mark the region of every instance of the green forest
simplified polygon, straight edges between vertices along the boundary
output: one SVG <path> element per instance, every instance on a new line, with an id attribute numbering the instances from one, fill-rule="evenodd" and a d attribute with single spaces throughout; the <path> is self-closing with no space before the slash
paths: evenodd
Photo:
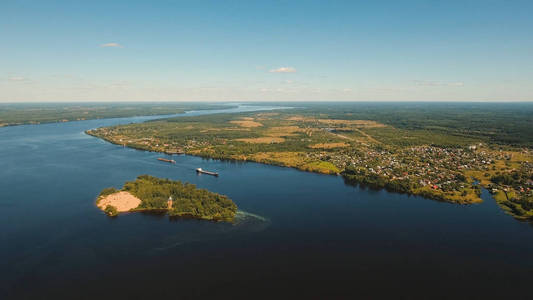
<path id="1" fill-rule="evenodd" d="M 480 139 L 490 143 L 505 145 L 533 147 L 533 117 L 533 103 L 481 103 L 419 102 L 382 102 L 378 103 L 372 102 L 338 102 L 336 103 L 312 103 L 300 104 L 302 113 L 310 115 L 325 115 L 333 119 L 357 119 L 372 120 L 395 127 L 395 128 L 424 133 L 427 139 L 428 134 L 437 133 L 472 139 Z M 282 103 L 288 106 L 297 104 L 293 103 Z"/>

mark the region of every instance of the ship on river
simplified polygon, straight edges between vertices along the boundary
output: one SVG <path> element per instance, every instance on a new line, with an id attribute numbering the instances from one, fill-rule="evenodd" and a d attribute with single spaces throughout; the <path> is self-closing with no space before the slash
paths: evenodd
<path id="1" fill-rule="evenodd" d="M 157 158 L 157 160 L 170 163 L 176 163 L 176 161 L 171 159 L 159 158 Z"/>
<path id="2" fill-rule="evenodd" d="M 218 173 L 204 170 L 202 168 L 198 168 L 197 167 L 196 172 L 199 173 L 215 176 L 219 176 L 219 174 Z"/>

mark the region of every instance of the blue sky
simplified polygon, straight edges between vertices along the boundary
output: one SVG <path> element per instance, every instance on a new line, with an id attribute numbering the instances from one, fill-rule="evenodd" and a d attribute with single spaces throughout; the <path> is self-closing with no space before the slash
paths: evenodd
<path id="1" fill-rule="evenodd" d="M 389 101 L 401 100 L 426 101 L 533 101 L 533 1 L 207 1 L 23 1 L 1 0 L 0 7 L 0 102 L 43 101 L 196 101 L 330 100 Z"/>

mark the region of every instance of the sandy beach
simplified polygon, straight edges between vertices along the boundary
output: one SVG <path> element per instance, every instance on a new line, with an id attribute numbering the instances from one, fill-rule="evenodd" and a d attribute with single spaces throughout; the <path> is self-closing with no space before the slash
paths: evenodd
<path id="1" fill-rule="evenodd" d="M 98 207 L 103 210 L 109 205 L 116 207 L 118 212 L 126 212 L 130 210 L 139 206 L 142 201 L 128 192 L 122 191 L 112 194 L 108 195 L 99 200 L 97 204 Z"/>

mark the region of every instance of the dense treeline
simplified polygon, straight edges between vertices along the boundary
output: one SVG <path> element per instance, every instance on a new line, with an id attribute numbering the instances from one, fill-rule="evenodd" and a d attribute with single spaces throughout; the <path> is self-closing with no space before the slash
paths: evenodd
<path id="1" fill-rule="evenodd" d="M 326 115 L 330 118 L 345 119 L 357 119 L 372 120 L 393 126 L 400 129 L 427 131 L 453 135 L 461 137 L 481 139 L 491 143 L 524 146 L 533 146 L 533 117 L 533 103 L 435 103 L 423 102 L 381 103 L 357 102 L 355 103 L 315 103 L 307 104 L 302 110 L 311 115 Z M 283 103 L 289 107 L 292 103 Z M 304 105 L 298 104 L 299 108 Z"/>
<path id="2" fill-rule="evenodd" d="M 141 175 L 134 181 L 124 183 L 123 190 L 129 192 L 137 197 L 142 201 L 139 208 L 149 210 L 168 209 L 169 197 L 172 197 L 172 206 L 168 212 L 170 216 L 187 217 L 230 222 L 233 221 L 237 208 L 234 202 L 226 196 L 211 192 L 204 189 L 198 189 L 195 185 L 167 179 L 161 179 L 147 175 Z"/>

